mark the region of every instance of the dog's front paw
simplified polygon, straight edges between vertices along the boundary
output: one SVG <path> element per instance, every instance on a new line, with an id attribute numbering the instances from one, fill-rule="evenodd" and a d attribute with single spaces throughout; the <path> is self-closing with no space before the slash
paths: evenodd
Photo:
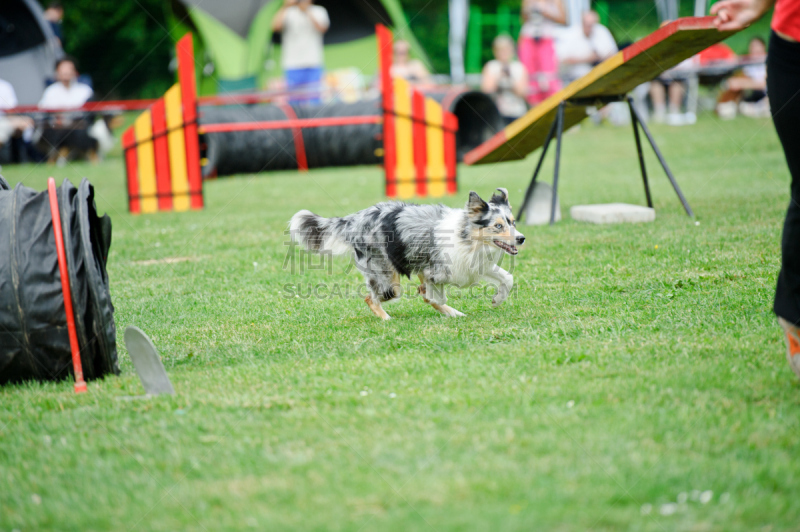
<path id="1" fill-rule="evenodd" d="M 509 294 L 509 290 L 503 284 L 498 288 L 497 292 L 492 299 L 492 304 L 494 308 L 499 307 L 507 298 Z"/>
<path id="2" fill-rule="evenodd" d="M 444 315 L 450 318 L 461 317 L 467 316 L 463 313 L 451 307 L 447 307 L 447 309 Z"/>
<path id="3" fill-rule="evenodd" d="M 433 304 L 434 308 L 440 313 L 444 316 L 450 318 L 461 317 L 465 317 L 465 314 L 447 305 L 439 305 Z"/>

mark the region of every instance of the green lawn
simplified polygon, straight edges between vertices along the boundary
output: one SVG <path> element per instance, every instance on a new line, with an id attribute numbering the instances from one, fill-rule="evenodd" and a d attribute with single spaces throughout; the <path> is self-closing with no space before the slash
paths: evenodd
<path id="1" fill-rule="evenodd" d="M 381 170 L 367 167 L 240 177 L 207 182 L 203 212 L 127 215 L 121 159 L 91 165 L 3 167 L 5 178 L 43 190 L 48 174 L 78 182 L 85 175 L 96 185 L 98 209 L 110 213 L 115 227 L 109 263 L 122 376 L 89 383 L 89 394 L 75 396 L 70 382 L 8 386 L 0 389 L 0 530 L 561 530 L 692 530 L 705 531 L 800 530 L 800 384 L 788 368 L 771 305 L 779 258 L 780 229 L 788 197 L 788 172 L 770 122 L 743 119 L 722 123 L 706 115 L 692 128 L 652 128 L 698 218 L 688 219 L 652 156 L 648 160 L 658 218 L 652 224 L 596 226 L 569 221 L 570 205 L 618 201 L 644 203 L 631 129 L 588 126 L 565 136 L 560 197 L 565 220 L 553 227 L 522 228 L 529 239 L 513 266 L 517 291 L 497 310 L 483 294 L 452 296 L 449 303 L 468 317 L 445 320 L 415 297 L 386 305 L 393 320 L 381 323 L 357 297 L 308 297 L 308 285 L 357 289 L 362 279 L 339 258 L 331 270 L 285 270 L 285 226 L 292 213 L 304 207 L 324 215 L 343 215 L 382 200 Z M 122 331 L 133 323 L 148 333 L 160 351 L 178 395 L 130 402 L 123 397 L 143 393 L 122 342 Z M 536 158 L 521 162 L 460 169 L 460 193 L 444 203 L 462 205 L 470 188 L 487 197 L 497 185 L 507 187 L 518 205 Z"/>

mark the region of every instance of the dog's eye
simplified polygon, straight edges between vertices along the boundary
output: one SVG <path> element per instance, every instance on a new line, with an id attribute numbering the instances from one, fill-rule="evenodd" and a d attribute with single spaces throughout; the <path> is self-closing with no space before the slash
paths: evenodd
<path id="1" fill-rule="evenodd" d="M 497 223 L 495 226 L 496 229 L 501 230 L 503 228 L 503 224 L 501 223 Z"/>

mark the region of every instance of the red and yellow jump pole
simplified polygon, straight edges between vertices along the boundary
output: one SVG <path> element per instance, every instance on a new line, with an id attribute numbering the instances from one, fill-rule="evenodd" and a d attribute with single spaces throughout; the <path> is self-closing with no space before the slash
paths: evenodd
<path id="1" fill-rule="evenodd" d="M 380 60 L 381 110 L 380 115 L 298 119 L 290 108 L 284 108 L 288 120 L 198 125 L 198 114 L 192 36 L 188 34 L 179 40 L 176 46 L 178 61 L 178 82 L 169 89 L 162 98 L 155 100 L 122 135 L 130 213 L 150 213 L 159 211 L 199 209 L 203 207 L 202 176 L 200 166 L 199 134 L 255 130 L 292 129 L 299 170 L 308 168 L 301 129 L 359 124 L 382 123 L 383 161 L 387 196 L 403 198 L 433 196 L 438 197 L 456 192 L 456 162 L 455 133 L 458 126 L 456 117 L 434 100 L 426 97 L 404 79 L 391 77 L 393 37 L 389 28 L 379 24 L 376 29 Z"/>
<path id="2" fill-rule="evenodd" d="M 178 82 L 169 89 L 162 98 L 158 99 L 136 119 L 133 126 L 123 133 L 122 138 L 128 185 L 129 211 L 133 213 L 147 213 L 169 210 L 183 211 L 203 208 L 202 183 L 197 118 L 197 106 L 192 35 L 188 34 L 178 41 L 176 48 L 178 59 Z"/>
<path id="3" fill-rule="evenodd" d="M 431 196 L 438 197 L 456 192 L 456 154 L 455 135 L 458 125 L 455 115 L 443 109 L 440 103 L 428 97 L 401 78 L 392 78 L 391 74 L 393 37 L 391 30 L 380 24 L 376 26 L 380 58 L 383 118 L 384 165 L 386 178 L 386 193 L 388 197 L 410 198 L 416 195 L 420 197 Z"/>

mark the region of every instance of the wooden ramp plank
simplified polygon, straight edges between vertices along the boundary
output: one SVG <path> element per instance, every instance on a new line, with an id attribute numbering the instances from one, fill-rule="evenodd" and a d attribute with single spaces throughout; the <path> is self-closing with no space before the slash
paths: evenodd
<path id="1" fill-rule="evenodd" d="M 729 36 L 735 32 L 720 32 L 713 26 L 714 16 L 681 18 L 674 21 L 609 58 L 584 76 L 545 100 L 481 145 L 466 154 L 464 160 L 468 164 L 482 164 L 522 159 L 543 145 L 560 103 L 568 99 L 624 95 L 642 83 L 649 81 L 688 58 Z M 587 116 L 584 106 L 569 106 L 565 108 L 564 131 L 584 120 Z"/>

